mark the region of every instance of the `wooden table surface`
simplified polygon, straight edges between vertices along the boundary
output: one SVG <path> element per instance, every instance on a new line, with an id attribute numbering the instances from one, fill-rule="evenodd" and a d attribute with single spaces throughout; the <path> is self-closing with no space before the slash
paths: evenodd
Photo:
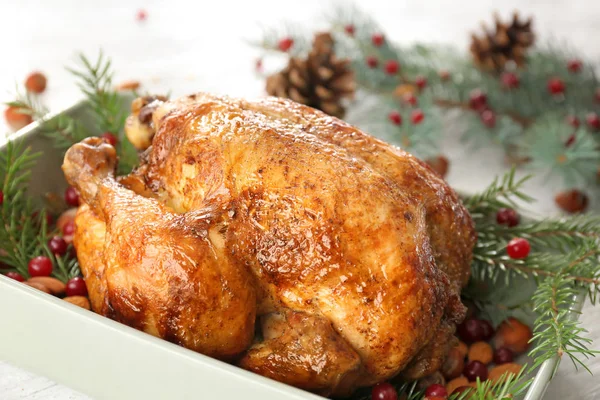
<path id="1" fill-rule="evenodd" d="M 72 61 L 78 50 L 94 56 L 100 47 L 112 58 L 119 80 L 139 78 L 150 92 L 172 91 L 174 95 L 203 90 L 242 96 L 257 96 L 263 94 L 263 83 L 254 76 L 252 69 L 256 52 L 243 42 L 259 36 L 261 25 L 270 26 L 291 18 L 316 24 L 315 17 L 328 8 L 326 2 L 315 0 L 289 2 L 278 0 L 187 2 L 178 0 L 164 1 L 120 1 L 86 2 L 79 0 L 57 0 L 50 2 L 23 0 L 12 2 L 0 0 L 0 39 L 2 54 L 0 65 L 0 100 L 9 101 L 16 85 L 31 70 L 41 70 L 47 74 L 50 83 L 44 99 L 53 110 L 59 110 L 75 102 L 80 96 L 64 66 Z M 532 0 L 524 4 L 517 0 L 507 0 L 500 3 L 489 0 L 448 2 L 443 0 L 399 1 L 367 0 L 357 2 L 379 20 L 391 38 L 405 44 L 417 41 L 449 43 L 466 49 L 469 29 L 478 29 L 480 20 L 491 21 L 491 11 L 498 10 L 505 18 L 514 8 L 536 16 L 535 26 L 541 40 L 564 38 L 590 58 L 600 61 L 600 46 L 596 43 L 600 35 L 600 2 L 581 0 Z M 474 153 L 459 144 L 455 135 L 449 134 L 445 142 L 445 151 L 451 158 L 450 183 L 461 190 L 477 190 L 487 185 L 495 174 L 503 170 L 502 155 L 494 149 L 482 149 Z M 85 395 L 0 361 L 0 400 L 43 400 L 89 399 Z M 600 377 L 577 370 L 565 359 L 546 396 L 549 400 L 600 399 Z M 537 179 L 529 185 L 528 192 L 539 199 L 534 210 L 541 215 L 556 214 L 551 195 L 558 185 Z M 593 347 L 600 350 L 600 308 L 586 304 L 581 320 L 594 342 Z M 600 375 L 600 357 L 589 361 L 588 366 L 596 375 Z M 143 23 L 136 22 L 138 9 L 145 9 L 149 18 Z M 1 120 L 0 132 L 6 130 Z"/>

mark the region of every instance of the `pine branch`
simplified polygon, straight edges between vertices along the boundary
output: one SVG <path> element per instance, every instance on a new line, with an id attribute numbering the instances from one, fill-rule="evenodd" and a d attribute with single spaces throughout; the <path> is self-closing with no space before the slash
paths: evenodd
<path id="1" fill-rule="evenodd" d="M 513 168 L 501 178 L 495 178 L 488 188 L 479 194 L 471 196 L 465 199 L 465 204 L 472 216 L 476 218 L 482 215 L 487 215 L 498 210 L 500 207 L 516 207 L 515 198 L 527 202 L 531 202 L 532 198 L 523 192 L 522 188 L 525 183 L 531 176 L 524 177 L 519 180 L 515 179 L 516 170 Z"/>

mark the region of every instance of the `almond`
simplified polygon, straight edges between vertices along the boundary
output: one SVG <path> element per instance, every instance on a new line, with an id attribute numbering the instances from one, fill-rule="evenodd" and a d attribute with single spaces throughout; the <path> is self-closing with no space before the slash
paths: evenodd
<path id="1" fill-rule="evenodd" d="M 136 90 L 141 86 L 140 82 L 136 80 L 126 80 L 117 85 L 116 88 L 117 91 L 125 91 L 132 90 L 130 91 Z"/>
<path id="2" fill-rule="evenodd" d="M 70 296 L 62 299 L 72 304 L 76 305 L 85 309 L 90 310 L 90 303 L 87 297 L 81 296 Z"/>
<path id="3" fill-rule="evenodd" d="M 530 341 L 532 337 L 532 332 L 530 328 L 515 318 L 510 318 L 499 326 L 494 339 L 494 347 L 497 348 L 505 347 L 516 353 L 523 353 L 528 349 Z"/>
<path id="4" fill-rule="evenodd" d="M 450 394 L 454 392 L 458 387 L 467 386 L 469 385 L 469 382 L 467 378 L 463 376 L 454 379 L 449 382 L 446 386 L 446 387 L 448 394 Z"/>
<path id="5" fill-rule="evenodd" d="M 44 285 L 40 283 L 25 281 L 27 282 L 23 282 L 27 285 L 34 288 L 46 293 L 51 294 L 51 291 Z"/>
<path id="6" fill-rule="evenodd" d="M 468 351 L 468 361 L 479 361 L 486 365 L 488 365 L 493 359 L 493 348 L 487 343 L 482 341 L 472 344 Z"/>
<path id="7" fill-rule="evenodd" d="M 66 287 L 64 283 L 57 279 L 52 277 L 45 277 L 39 276 L 41 277 L 34 277 L 30 278 L 27 282 L 38 283 L 45 286 L 49 290 L 51 294 L 55 295 L 59 295 L 64 294 Z"/>
<path id="8" fill-rule="evenodd" d="M 514 363 L 508 363 L 493 367 L 489 373 L 488 379 L 495 383 L 501 380 L 506 372 L 507 375 L 512 374 L 517 374 L 521 371 L 522 367 L 521 365 Z"/>

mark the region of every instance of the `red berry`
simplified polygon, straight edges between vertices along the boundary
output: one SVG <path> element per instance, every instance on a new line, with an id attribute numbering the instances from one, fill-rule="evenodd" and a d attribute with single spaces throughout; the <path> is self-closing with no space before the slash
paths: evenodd
<path id="1" fill-rule="evenodd" d="M 393 60 L 388 60 L 385 65 L 385 72 L 390 75 L 394 75 L 395 74 L 399 71 L 400 67 L 399 63 L 397 61 Z"/>
<path id="2" fill-rule="evenodd" d="M 469 105 L 471 109 L 479 111 L 485 108 L 487 104 L 487 97 L 485 93 L 478 89 L 474 89 L 474 90 L 470 92 L 470 94 Z"/>
<path id="3" fill-rule="evenodd" d="M 79 277 L 74 277 L 67 282 L 65 291 L 67 296 L 87 296 L 88 292 L 86 284 L 83 278 Z"/>
<path id="4" fill-rule="evenodd" d="M 53 217 L 47 211 L 43 214 L 45 215 L 46 224 L 47 226 L 51 226 L 53 223 Z M 37 211 L 36 211 L 32 213 L 32 219 L 37 222 L 40 223 L 42 222 L 38 220 L 39 218 L 40 213 Z"/>
<path id="5" fill-rule="evenodd" d="M 529 255 L 531 248 L 530 244 L 528 240 L 523 238 L 514 238 L 508 243 L 507 248 L 507 252 L 510 257 L 514 259 L 521 259 L 525 258 Z"/>
<path id="6" fill-rule="evenodd" d="M 25 281 L 24 277 L 20 274 L 16 272 L 12 271 L 8 272 L 6 274 L 7 277 L 15 280 L 19 282 L 23 282 Z"/>
<path id="7" fill-rule="evenodd" d="M 293 38 L 287 37 L 280 40 L 279 39 L 278 46 L 279 50 L 286 52 L 287 51 L 293 46 L 294 42 Z"/>
<path id="8" fill-rule="evenodd" d="M 600 118 L 597 114 L 592 112 L 592 113 L 587 114 L 586 119 L 586 121 L 589 127 L 595 130 L 599 130 L 600 128 Z"/>
<path id="9" fill-rule="evenodd" d="M 497 211 L 496 217 L 497 223 L 501 225 L 506 225 L 509 227 L 513 227 L 519 224 L 520 218 L 518 214 L 514 209 L 508 208 L 502 208 Z"/>
<path id="10" fill-rule="evenodd" d="M 489 321 L 485 320 L 480 320 L 479 322 L 481 326 L 482 330 L 482 337 L 484 341 L 489 341 L 494 336 L 495 332 L 495 331 L 492 325 Z"/>
<path id="11" fill-rule="evenodd" d="M 77 190 L 73 187 L 68 187 L 65 192 L 65 200 L 67 204 L 74 207 L 78 207 L 80 203 L 79 194 Z"/>
<path id="12" fill-rule="evenodd" d="M 350 36 L 353 36 L 355 32 L 355 28 L 354 25 L 350 24 L 349 24 L 344 27 L 345 32 Z"/>
<path id="13" fill-rule="evenodd" d="M 511 350 L 505 347 L 502 347 L 495 350 L 493 358 L 494 362 L 494 363 L 499 365 L 513 362 L 514 358 L 514 356 Z"/>
<path id="14" fill-rule="evenodd" d="M 470 343 L 478 342 L 483 340 L 483 328 L 479 320 L 475 319 L 467 319 L 461 324 L 457 328 L 457 332 L 460 338 L 463 342 Z"/>
<path id="15" fill-rule="evenodd" d="M 578 128 L 580 125 L 579 119 L 575 116 L 573 115 L 568 115 L 566 118 L 567 123 L 572 126 L 576 128 Z"/>
<path id="16" fill-rule="evenodd" d="M 2 205 L 4 201 L 4 195 L 3 191 L 0 191 L 0 205 Z"/>
<path id="17" fill-rule="evenodd" d="M 101 138 L 109 144 L 114 147 L 116 146 L 118 140 L 116 136 L 113 134 L 109 132 L 106 132 L 101 135 Z"/>
<path id="18" fill-rule="evenodd" d="M 520 83 L 519 77 L 515 74 L 511 72 L 504 72 L 501 77 L 502 85 L 507 88 L 510 89 L 519 87 Z"/>
<path id="19" fill-rule="evenodd" d="M 595 101 L 598 103 L 600 103 L 600 88 L 597 88 L 595 92 Z"/>
<path id="20" fill-rule="evenodd" d="M 576 139 L 576 135 L 575 134 L 571 134 L 565 142 L 565 147 L 569 147 L 573 145 L 575 143 Z"/>
<path id="21" fill-rule="evenodd" d="M 139 10 L 138 11 L 136 17 L 138 21 L 145 21 L 147 18 L 147 13 L 145 10 L 141 9 Z"/>
<path id="22" fill-rule="evenodd" d="M 427 84 L 427 79 L 423 76 L 417 76 L 415 80 L 415 83 L 418 88 L 423 89 Z"/>
<path id="23" fill-rule="evenodd" d="M 69 221 L 63 225 L 62 232 L 64 236 L 69 236 L 74 234 L 75 232 L 75 223 L 72 219 L 71 221 Z"/>
<path id="24" fill-rule="evenodd" d="M 441 70 L 438 72 L 438 76 L 439 76 L 441 81 L 446 81 L 450 79 L 450 72 L 446 70 Z"/>
<path id="25" fill-rule="evenodd" d="M 568 62 L 568 68 L 570 72 L 577 73 L 581 71 L 583 65 L 581 61 L 582 60 L 574 59 L 569 61 Z"/>
<path id="26" fill-rule="evenodd" d="M 395 111 L 392 111 L 388 116 L 389 119 L 392 123 L 396 125 L 400 125 L 402 122 L 402 118 L 399 112 Z"/>
<path id="27" fill-rule="evenodd" d="M 446 397 L 448 394 L 446 389 L 444 385 L 438 384 L 430 384 L 432 385 L 428 386 L 425 392 L 425 396 L 428 397 Z"/>
<path id="28" fill-rule="evenodd" d="M 372 388 L 372 392 L 371 397 L 372 400 L 397 400 L 398 398 L 397 392 L 393 385 L 387 382 L 383 382 L 376 385 Z"/>
<path id="29" fill-rule="evenodd" d="M 263 62 L 260 58 L 255 61 L 255 70 L 258 71 L 262 71 L 263 67 Z"/>
<path id="30" fill-rule="evenodd" d="M 548 79 L 548 85 L 547 83 L 548 90 L 552 95 L 561 94 L 565 91 L 565 85 L 563 81 L 559 78 L 554 78 Z"/>
<path id="31" fill-rule="evenodd" d="M 39 94 L 45 91 L 47 83 L 47 79 L 42 73 L 38 72 L 34 72 L 29 75 L 26 79 L 25 83 L 25 87 L 28 92 Z"/>
<path id="32" fill-rule="evenodd" d="M 38 276 L 50 276 L 52 272 L 53 268 L 52 262 L 49 257 L 42 256 L 38 256 L 29 261 L 28 266 L 28 271 L 31 277 Z"/>
<path id="33" fill-rule="evenodd" d="M 496 123 L 496 117 L 494 112 L 490 110 L 486 110 L 481 113 L 480 117 L 482 122 L 486 127 L 490 128 L 494 128 Z"/>
<path id="34" fill-rule="evenodd" d="M 366 62 L 369 67 L 372 68 L 376 68 L 378 65 L 378 60 L 377 58 L 373 56 L 370 56 L 366 58 Z"/>
<path id="35" fill-rule="evenodd" d="M 421 123 L 424 119 L 424 114 L 420 109 L 416 109 L 412 111 L 411 116 L 411 120 L 414 125 Z"/>
<path id="36" fill-rule="evenodd" d="M 463 375 L 471 382 L 476 381 L 478 377 L 482 382 L 486 380 L 488 376 L 488 371 L 486 365 L 479 361 L 474 360 L 468 363 L 465 367 L 463 371 Z"/>
<path id="37" fill-rule="evenodd" d="M 415 106 L 416 106 L 418 102 L 416 97 L 415 95 L 411 93 L 408 93 L 403 96 L 403 101 L 408 104 L 409 104 L 414 107 Z"/>
<path id="38" fill-rule="evenodd" d="M 384 37 L 382 34 L 378 33 L 374 34 L 373 34 L 371 39 L 374 46 L 379 47 L 384 44 Z"/>
<path id="39" fill-rule="evenodd" d="M 64 255 L 66 253 L 67 249 L 68 246 L 66 242 L 62 237 L 58 236 L 54 236 L 49 240 L 48 245 L 53 254 L 60 256 Z"/>

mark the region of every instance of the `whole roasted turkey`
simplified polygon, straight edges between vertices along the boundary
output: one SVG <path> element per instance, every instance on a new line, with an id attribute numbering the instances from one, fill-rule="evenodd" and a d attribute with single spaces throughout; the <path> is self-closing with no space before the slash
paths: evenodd
<path id="1" fill-rule="evenodd" d="M 456 325 L 465 317 L 459 291 L 467 282 L 475 236 L 471 218 L 452 189 L 425 164 L 398 148 L 382 142 L 337 119 L 310 108 L 283 99 L 269 98 L 253 101 L 201 94 L 170 101 L 160 98 L 141 98 L 135 101 L 126 128 L 129 139 L 143 152 L 141 165 L 127 177 L 115 178 L 116 150 L 98 138 L 89 138 L 69 149 L 62 166 L 67 180 L 79 190 L 84 203 L 76 217 L 75 245 L 95 312 L 201 353 L 233 363 L 259 374 L 324 395 L 345 396 L 360 388 L 400 375 L 413 380 L 438 370 L 452 342 Z"/>

